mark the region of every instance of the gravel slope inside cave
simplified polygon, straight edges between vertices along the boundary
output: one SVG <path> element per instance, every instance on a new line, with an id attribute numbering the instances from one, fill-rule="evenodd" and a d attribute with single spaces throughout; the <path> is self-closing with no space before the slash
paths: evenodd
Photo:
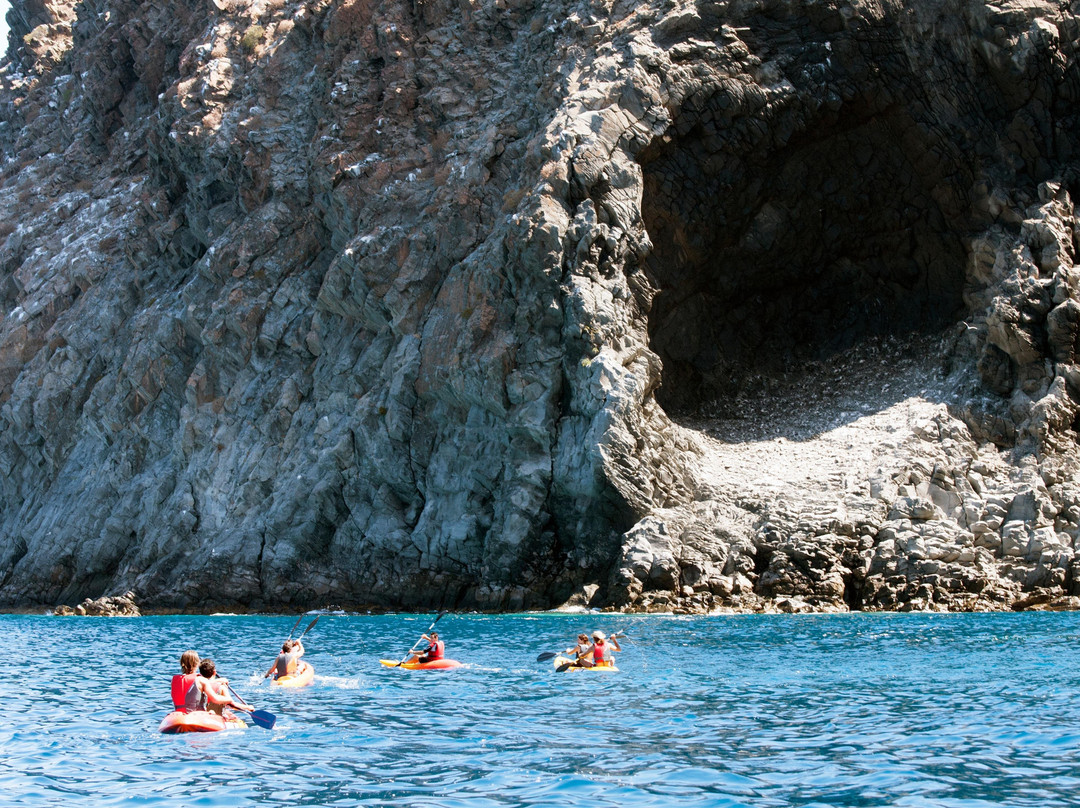
<path id="1" fill-rule="evenodd" d="M 842 495 L 870 496 L 869 478 L 877 471 L 898 468 L 927 444 L 916 436 L 915 426 L 945 412 L 949 398 L 937 339 L 926 338 L 906 341 L 890 340 L 866 344 L 784 378 L 760 379 L 758 389 L 733 400 L 717 403 L 710 411 L 679 419 L 679 424 L 696 432 L 705 451 L 699 464 L 700 479 L 722 499 L 821 500 L 832 504 Z"/>

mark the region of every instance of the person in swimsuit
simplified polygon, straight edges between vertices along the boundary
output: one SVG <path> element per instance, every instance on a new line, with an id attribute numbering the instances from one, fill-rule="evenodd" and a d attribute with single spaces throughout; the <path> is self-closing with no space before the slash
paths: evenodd
<path id="1" fill-rule="evenodd" d="M 180 660 L 181 673 L 172 676 L 171 692 L 174 710 L 187 713 L 200 709 L 199 704 L 201 693 L 195 683 L 198 676 L 197 670 L 201 660 L 196 652 L 192 650 L 187 650 L 181 655 Z"/>
<path id="2" fill-rule="evenodd" d="M 588 636 L 583 633 L 578 635 L 576 645 L 565 650 L 564 654 L 571 657 L 576 662 L 584 657 L 590 652 L 590 644 Z"/>
<path id="3" fill-rule="evenodd" d="M 228 680 L 217 676 L 215 663 L 209 659 L 203 659 L 199 666 L 199 675 L 196 679 L 196 686 L 200 693 L 200 708 L 227 718 L 231 716 L 226 712 L 226 708 L 231 708 L 243 711 L 250 712 L 254 709 L 251 705 L 238 703 L 230 697 L 228 689 Z"/>

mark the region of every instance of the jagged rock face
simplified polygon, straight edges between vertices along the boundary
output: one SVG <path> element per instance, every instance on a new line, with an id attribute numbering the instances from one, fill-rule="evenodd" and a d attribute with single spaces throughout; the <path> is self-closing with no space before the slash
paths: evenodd
<path id="1" fill-rule="evenodd" d="M 572 603 L 646 609 L 1000 608 L 1058 603 L 1072 592 L 1080 499 L 1075 460 L 1080 304 L 1075 257 L 1077 17 L 1053 3 L 935 2 L 485 3 L 262 0 L 15 2 L 0 105 L 3 324 L 0 328 L 0 596 L 9 606 L 66 601 L 133 589 L 146 609 L 438 606 L 508 609 Z"/>

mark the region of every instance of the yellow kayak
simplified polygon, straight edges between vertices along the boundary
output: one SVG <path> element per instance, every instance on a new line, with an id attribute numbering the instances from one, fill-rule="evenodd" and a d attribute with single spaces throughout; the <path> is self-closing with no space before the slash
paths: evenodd
<path id="1" fill-rule="evenodd" d="M 588 667 L 576 665 L 572 659 L 562 656 L 557 656 L 553 661 L 556 670 L 562 668 L 562 672 L 578 671 L 595 672 L 618 672 L 619 669 L 613 664 L 607 664 Z M 561 668 L 565 665 L 567 667 Z"/>
<path id="2" fill-rule="evenodd" d="M 271 679 L 271 684 L 280 687 L 290 687 L 294 688 L 307 686 L 313 682 L 314 674 L 313 666 L 308 663 L 302 661 L 298 663 L 298 668 L 295 673 Z"/>

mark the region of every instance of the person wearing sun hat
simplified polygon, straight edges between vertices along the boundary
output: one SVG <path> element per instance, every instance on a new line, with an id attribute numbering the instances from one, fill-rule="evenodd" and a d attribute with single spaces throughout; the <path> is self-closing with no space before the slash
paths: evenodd
<path id="1" fill-rule="evenodd" d="M 592 633 L 592 642 L 586 654 L 577 663 L 585 667 L 604 666 L 611 666 L 615 664 L 612 655 L 612 651 L 622 651 L 614 634 L 609 638 L 601 631 L 597 630 Z"/>

